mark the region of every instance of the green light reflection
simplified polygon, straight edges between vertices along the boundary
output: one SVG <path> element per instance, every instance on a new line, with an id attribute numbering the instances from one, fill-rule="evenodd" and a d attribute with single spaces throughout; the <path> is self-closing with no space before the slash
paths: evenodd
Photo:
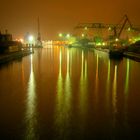
<path id="1" fill-rule="evenodd" d="M 79 84 L 80 94 L 80 103 L 81 107 L 80 108 L 84 114 L 85 111 L 84 111 L 86 107 L 86 103 L 87 95 L 86 96 L 87 90 L 87 61 L 84 57 L 84 52 L 82 49 L 82 55 L 81 70 L 80 85 Z"/>
<path id="2" fill-rule="evenodd" d="M 63 139 L 63 138 L 65 132 L 65 138 L 66 136 L 67 138 L 67 134 L 66 133 L 68 132 L 67 130 L 69 129 L 71 113 L 71 88 L 70 71 L 70 66 L 69 68 L 70 62 L 70 53 L 68 48 L 67 51 L 67 69 L 65 81 L 62 76 L 62 51 L 60 48 L 59 63 L 59 72 L 57 86 L 56 104 L 55 119 L 55 129 L 58 136 L 56 137 L 59 139 Z"/>
<path id="3" fill-rule="evenodd" d="M 129 88 L 128 90 L 129 87 L 129 76 L 130 64 L 130 60 L 128 58 L 127 60 L 126 73 L 125 86 L 125 94 L 129 94 L 128 93 Z"/>
<path id="4" fill-rule="evenodd" d="M 88 103 L 87 100 L 88 95 L 87 92 L 87 85 L 88 87 L 87 78 L 87 61 L 84 54 L 84 52 L 82 49 L 81 64 L 81 73 L 79 87 L 79 103 L 80 107 L 79 105 L 80 109 L 79 107 L 80 110 L 79 115 L 81 116 L 80 119 L 81 125 L 80 129 L 82 129 L 79 131 L 84 131 L 84 129 L 83 129 L 86 124 L 86 120 L 87 108 Z"/>
<path id="5" fill-rule="evenodd" d="M 95 107 L 97 107 L 98 101 L 98 90 L 99 76 L 99 57 L 97 53 L 96 58 L 96 77 L 95 81 L 96 79 L 95 84 Z"/>
<path id="6" fill-rule="evenodd" d="M 57 96 L 58 100 L 57 98 L 58 102 L 58 106 L 59 105 L 59 101 L 61 101 L 61 100 L 63 96 L 62 97 L 63 88 L 63 84 L 62 71 L 62 48 L 60 48 L 59 61 L 59 72 L 57 86 Z"/>
<path id="7" fill-rule="evenodd" d="M 64 89 L 65 91 L 65 110 L 66 108 L 65 113 L 68 114 L 69 114 L 68 117 L 67 115 L 66 120 L 69 121 L 69 117 L 71 117 L 69 115 L 71 114 L 68 113 L 72 112 L 70 111 L 71 107 L 71 87 L 70 72 L 70 66 L 69 68 L 70 62 L 70 58 L 69 60 L 70 52 L 68 48 L 67 53 L 67 71 L 65 83 Z"/>
<path id="8" fill-rule="evenodd" d="M 113 112 L 113 126 L 115 129 L 116 124 L 116 120 L 117 106 L 117 69 L 118 71 L 117 65 L 115 65 L 114 76 L 113 84 L 113 88 L 112 95 L 113 93 L 112 98 Z"/>
<path id="9" fill-rule="evenodd" d="M 129 79 L 130 75 L 129 77 L 130 71 L 130 61 L 131 60 L 127 59 L 127 61 L 126 65 L 127 63 L 126 68 L 126 77 L 125 81 L 124 94 L 125 101 L 124 106 L 124 124 L 126 128 L 129 128 L 128 119 L 127 115 L 128 117 L 128 96 L 129 92 L 128 94 L 129 90 Z"/>
<path id="10" fill-rule="evenodd" d="M 81 70 L 81 79 L 83 79 L 84 73 L 84 53 L 82 49 L 82 57 Z"/>
<path id="11" fill-rule="evenodd" d="M 55 121 L 56 131 L 59 132 L 60 137 L 62 135 L 64 130 L 63 131 L 63 127 L 60 126 L 63 126 L 63 115 L 64 117 L 63 110 L 63 104 L 64 106 L 63 97 L 63 84 L 62 69 L 62 48 L 60 48 L 59 61 L 59 72 L 57 84 L 57 88 L 56 103 L 56 108 L 55 117 Z"/>

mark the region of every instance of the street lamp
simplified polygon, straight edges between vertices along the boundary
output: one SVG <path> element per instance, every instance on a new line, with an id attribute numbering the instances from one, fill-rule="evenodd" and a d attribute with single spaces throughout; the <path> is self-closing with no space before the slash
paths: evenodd
<path id="1" fill-rule="evenodd" d="M 67 34 L 66 37 L 69 38 L 70 38 L 70 34 Z"/>
<path id="2" fill-rule="evenodd" d="M 29 47 L 33 46 L 34 38 L 32 35 L 29 35 L 28 38 Z"/>
<path id="3" fill-rule="evenodd" d="M 29 43 L 32 43 L 34 39 L 35 38 L 31 35 L 28 37 Z"/>
<path id="4" fill-rule="evenodd" d="M 60 32 L 58 36 L 61 37 L 64 35 L 61 33 Z"/>

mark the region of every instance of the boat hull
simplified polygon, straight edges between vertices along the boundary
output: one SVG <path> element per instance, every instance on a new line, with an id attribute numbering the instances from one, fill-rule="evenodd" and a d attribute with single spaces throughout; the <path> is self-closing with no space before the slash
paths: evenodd
<path id="1" fill-rule="evenodd" d="M 109 57 L 112 58 L 120 59 L 123 58 L 123 51 L 121 50 L 110 50 L 109 53 Z"/>

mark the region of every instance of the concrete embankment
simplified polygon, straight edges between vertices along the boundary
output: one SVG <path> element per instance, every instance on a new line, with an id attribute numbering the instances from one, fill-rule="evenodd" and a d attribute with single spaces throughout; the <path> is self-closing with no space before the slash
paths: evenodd
<path id="1" fill-rule="evenodd" d="M 15 59 L 22 58 L 24 56 L 26 56 L 33 53 L 33 51 L 29 50 L 22 50 L 24 51 L 15 52 L 8 54 L 4 54 L 0 55 L 0 64 L 5 63 L 9 61 L 11 61 Z"/>
<path id="2" fill-rule="evenodd" d="M 124 52 L 123 56 L 124 54 L 124 58 L 125 57 L 132 59 L 136 61 L 139 61 L 140 63 L 140 54 L 131 52 Z"/>
<path id="3" fill-rule="evenodd" d="M 128 52 L 123 52 L 122 56 L 136 61 L 140 62 L 140 53 Z M 109 50 L 107 49 L 95 48 L 97 50 L 109 53 Z M 116 58 L 115 55 L 114 58 Z"/>

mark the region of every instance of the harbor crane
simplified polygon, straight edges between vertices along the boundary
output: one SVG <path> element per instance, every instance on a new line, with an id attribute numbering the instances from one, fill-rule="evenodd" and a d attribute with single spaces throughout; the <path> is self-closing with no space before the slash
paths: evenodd
<path id="1" fill-rule="evenodd" d="M 114 31 L 114 37 L 118 39 L 119 39 L 122 33 L 123 29 L 124 29 L 126 24 L 128 23 L 129 26 L 127 27 L 129 31 L 130 30 L 133 29 L 132 25 L 127 15 L 124 15 L 123 17 L 117 25 L 113 27 Z M 118 28 L 119 29 L 119 30 L 117 33 Z M 117 27 L 121 27 L 119 28 Z M 120 25 L 121 25 L 122 26 L 120 26 Z"/>

